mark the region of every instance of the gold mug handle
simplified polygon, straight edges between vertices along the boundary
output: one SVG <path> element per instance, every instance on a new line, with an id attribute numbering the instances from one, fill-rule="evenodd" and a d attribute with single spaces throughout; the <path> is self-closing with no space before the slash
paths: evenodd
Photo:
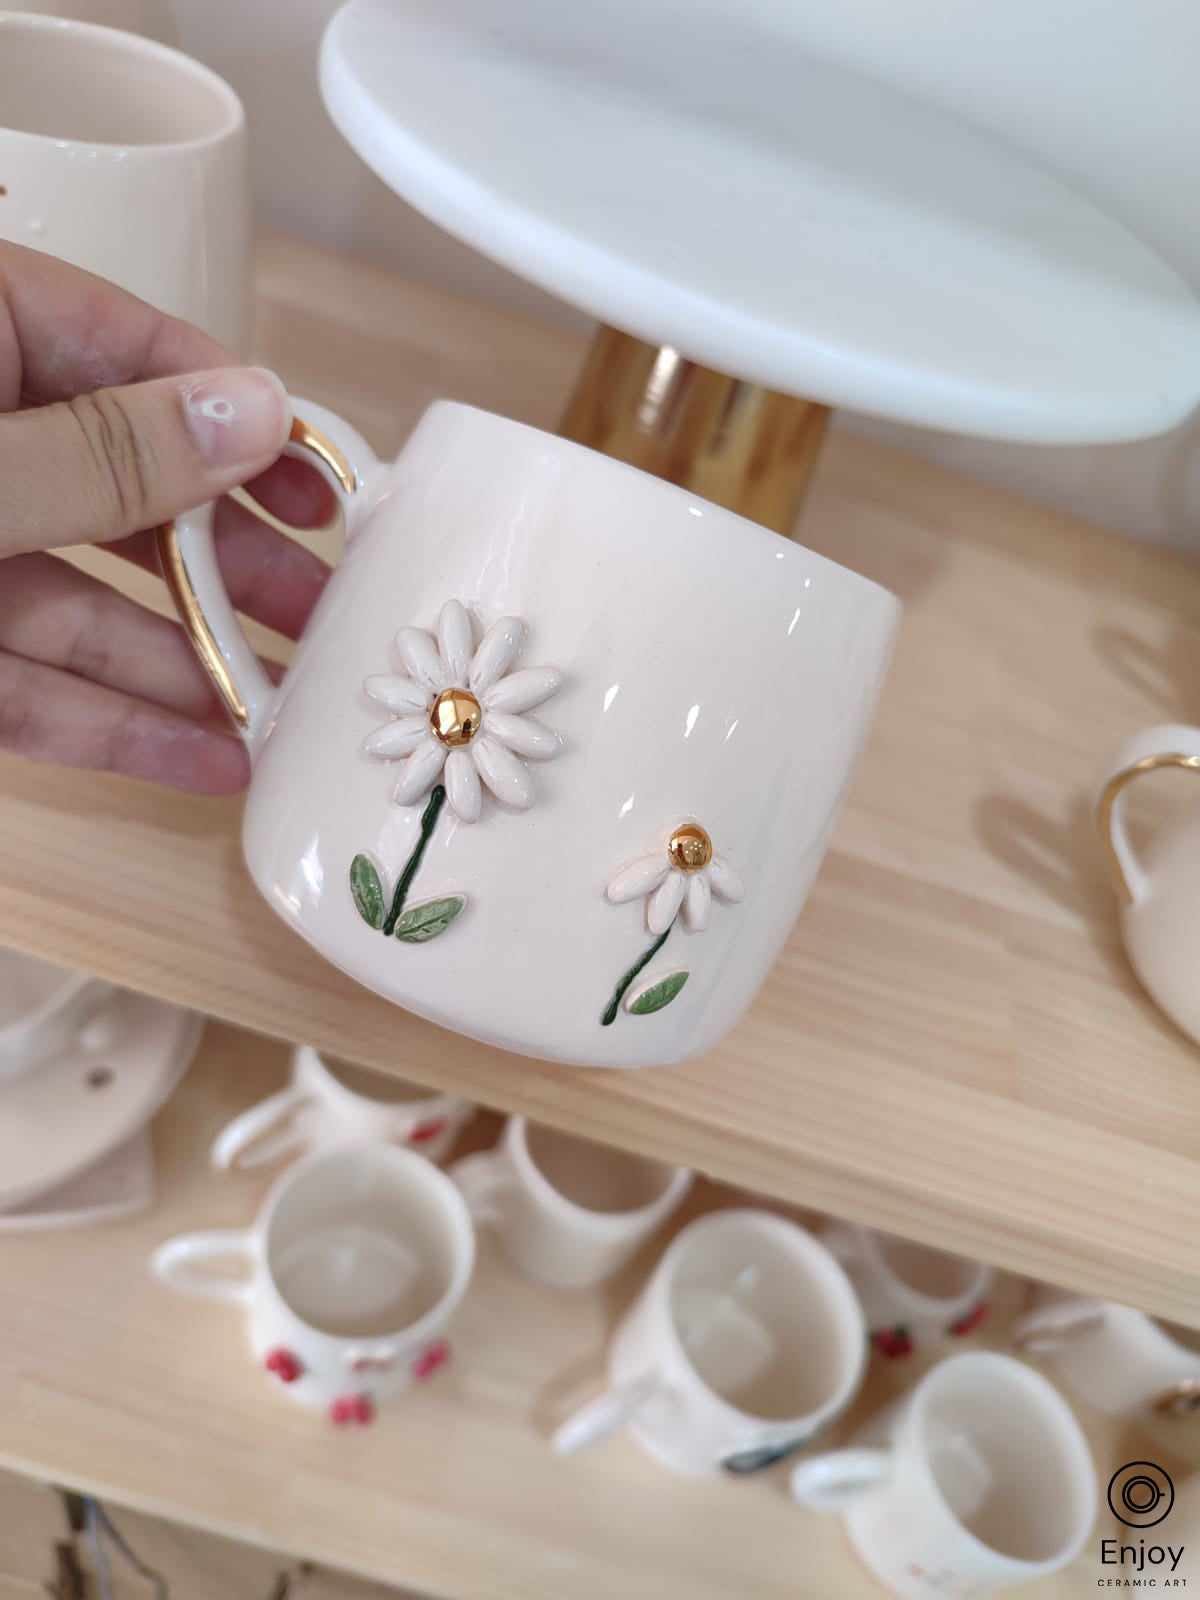
<path id="1" fill-rule="evenodd" d="M 198 508 L 161 526 L 156 535 L 163 575 L 187 633 L 227 712 L 254 755 L 277 692 L 244 635 L 219 574 L 213 538 L 213 504 Z M 370 499 L 369 482 L 378 476 L 379 462 L 356 430 L 332 412 L 306 401 L 294 402 L 294 420 L 283 454 L 310 462 L 321 474 L 337 496 L 348 540 L 362 523 Z M 295 415 L 295 407 L 302 408 L 304 416 Z"/>
<path id="2" fill-rule="evenodd" d="M 1167 768 L 1180 768 L 1200 772 L 1200 729 L 1184 725 L 1166 724 L 1140 730 L 1125 741 L 1115 754 L 1097 796 L 1096 815 L 1101 849 L 1113 887 L 1125 906 L 1141 899 L 1149 888 L 1146 874 L 1133 849 L 1124 821 L 1122 799 L 1127 788 L 1136 778 L 1146 773 Z"/>

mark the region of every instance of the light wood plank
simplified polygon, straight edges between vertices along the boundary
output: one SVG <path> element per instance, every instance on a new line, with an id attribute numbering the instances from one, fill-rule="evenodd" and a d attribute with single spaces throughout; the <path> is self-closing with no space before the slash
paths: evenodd
<path id="1" fill-rule="evenodd" d="M 831 440 L 803 519 L 804 540 L 897 589 L 908 607 L 897 658 L 865 767 L 807 911 L 751 1014 L 715 1053 L 679 1069 L 634 1073 L 579 1072 L 527 1061 L 452 1037 L 369 996 L 316 958 L 261 903 L 239 865 L 237 804 L 192 801 L 123 782 L 0 761 L 0 938 L 281 1037 L 302 1037 L 373 1065 L 706 1171 L 727 1181 L 899 1230 L 1008 1267 L 1200 1323 L 1200 1256 L 1193 1245 L 1200 1200 L 1200 1058 L 1142 997 L 1124 961 L 1086 815 L 1088 783 L 1103 752 L 1138 722 L 1200 718 L 1200 569 L 845 435 Z M 339 407 L 383 449 L 393 449 L 428 399 L 441 392 L 551 423 L 581 354 L 577 339 L 273 236 L 262 250 L 259 351 L 291 384 Z"/>

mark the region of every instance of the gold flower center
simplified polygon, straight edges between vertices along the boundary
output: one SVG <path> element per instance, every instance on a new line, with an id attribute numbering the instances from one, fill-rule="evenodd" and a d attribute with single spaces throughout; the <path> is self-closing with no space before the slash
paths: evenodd
<path id="1" fill-rule="evenodd" d="M 672 833 L 667 844 L 667 854 L 673 867 L 685 873 L 693 873 L 703 869 L 710 863 L 713 854 L 711 839 L 705 830 L 697 824 L 690 823 L 681 826 Z"/>
<path id="2" fill-rule="evenodd" d="M 432 733 L 438 741 L 451 748 L 459 748 L 468 744 L 478 732 L 481 724 L 481 706 L 476 697 L 464 688 L 449 688 L 439 693 L 430 709 L 429 718 Z"/>

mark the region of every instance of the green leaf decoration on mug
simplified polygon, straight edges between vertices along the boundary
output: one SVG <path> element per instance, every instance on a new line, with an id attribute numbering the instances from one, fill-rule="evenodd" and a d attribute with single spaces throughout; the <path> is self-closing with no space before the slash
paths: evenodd
<path id="1" fill-rule="evenodd" d="M 350 871 L 350 885 L 355 904 L 361 917 L 368 925 L 377 930 L 382 928 L 386 914 L 386 902 L 380 875 L 373 862 L 366 855 L 359 853 L 353 860 Z"/>
<path id="2" fill-rule="evenodd" d="M 624 1007 L 631 1014 L 640 1016 L 656 1012 L 668 1005 L 676 998 L 688 980 L 690 973 L 680 969 L 652 983 L 627 1000 Z"/>
<path id="3" fill-rule="evenodd" d="M 424 943 L 441 935 L 461 913 L 466 903 L 466 896 L 452 895 L 432 900 L 412 907 L 404 912 L 396 922 L 395 937 L 403 942 L 417 944 Z"/>

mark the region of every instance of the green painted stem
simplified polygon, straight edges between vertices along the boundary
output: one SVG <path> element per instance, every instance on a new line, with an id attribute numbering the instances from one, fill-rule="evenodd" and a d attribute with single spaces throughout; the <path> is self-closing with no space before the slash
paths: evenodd
<path id="1" fill-rule="evenodd" d="M 420 836 L 416 845 L 406 863 L 396 887 L 390 910 L 381 930 L 385 936 L 391 937 L 403 910 L 410 886 L 416 874 L 446 798 L 446 788 L 440 784 L 434 787 L 429 801 L 421 817 Z"/>
<path id="2" fill-rule="evenodd" d="M 638 960 L 623 976 L 618 983 L 609 1004 L 601 1018 L 601 1025 L 606 1026 L 611 1025 L 616 1019 L 622 999 L 635 979 L 654 957 L 664 944 L 674 924 L 673 920 L 667 928 L 642 955 Z"/>

